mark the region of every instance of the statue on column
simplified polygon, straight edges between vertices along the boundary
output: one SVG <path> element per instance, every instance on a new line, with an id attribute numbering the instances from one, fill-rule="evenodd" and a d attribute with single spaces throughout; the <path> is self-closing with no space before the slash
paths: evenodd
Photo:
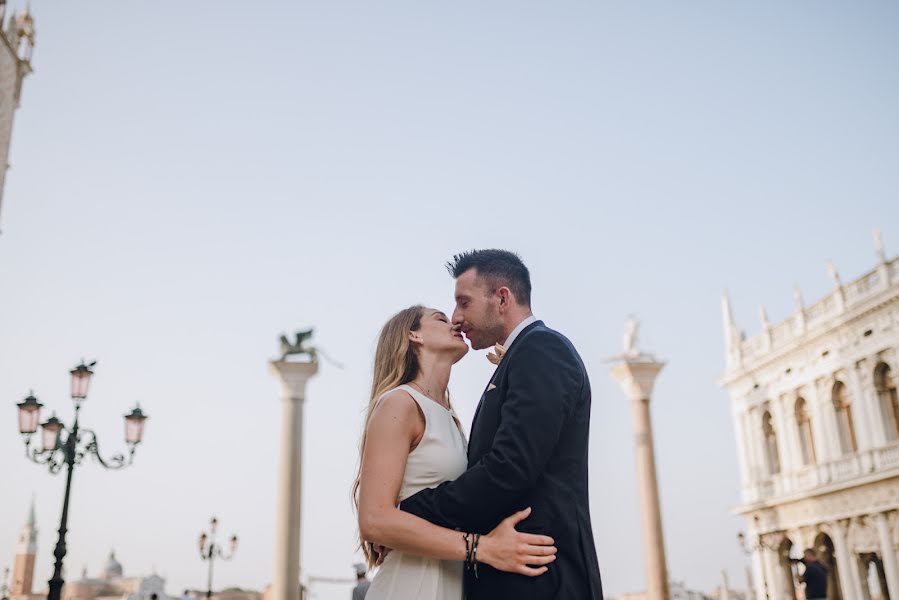
<path id="1" fill-rule="evenodd" d="M 623 348 L 625 357 L 634 358 L 638 357 L 640 353 L 637 346 L 639 323 L 633 316 L 630 316 L 627 321 L 625 333 L 623 337 Z"/>
<path id="2" fill-rule="evenodd" d="M 284 361 L 290 356 L 303 356 L 308 357 L 309 362 L 317 362 L 317 352 L 316 348 L 308 344 L 311 340 L 314 329 L 309 329 L 304 331 L 300 331 L 295 334 L 295 342 L 291 342 L 286 335 L 280 335 L 280 346 L 281 356 L 280 360 Z"/>

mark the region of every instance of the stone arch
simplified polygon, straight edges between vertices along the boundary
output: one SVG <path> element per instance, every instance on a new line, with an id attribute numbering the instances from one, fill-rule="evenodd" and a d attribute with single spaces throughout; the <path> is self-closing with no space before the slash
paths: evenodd
<path id="1" fill-rule="evenodd" d="M 775 597 L 790 598 L 788 599 L 796 598 L 796 579 L 797 573 L 791 560 L 791 553 L 794 547 L 794 544 L 788 535 L 784 535 L 782 540 L 777 549 L 778 563 L 778 568 L 775 574 L 777 581 L 775 584 L 777 589 L 782 593 Z"/>
<path id="2" fill-rule="evenodd" d="M 874 384 L 883 421 L 884 432 L 887 440 L 893 441 L 899 439 L 899 394 L 897 394 L 897 378 L 895 373 L 887 362 L 881 361 L 875 367 L 873 373 Z"/>
<path id="3" fill-rule="evenodd" d="M 773 476 L 780 473 L 781 469 L 778 447 L 777 434 L 774 426 L 773 419 L 769 406 L 766 403 L 761 419 L 761 425 L 763 437 L 764 451 L 768 473 Z"/>
<path id="4" fill-rule="evenodd" d="M 810 413 L 807 404 L 804 398 L 800 396 L 796 400 L 794 407 L 794 411 L 796 418 L 797 430 L 802 460 L 804 465 L 809 465 L 817 463 L 815 446 Z"/>
<path id="5" fill-rule="evenodd" d="M 838 434 L 841 452 L 843 455 L 854 454 L 858 449 L 858 447 L 852 410 L 852 401 L 847 387 L 840 379 L 835 380 L 831 389 L 831 400 L 836 416 Z"/>
<path id="6" fill-rule="evenodd" d="M 813 546 L 818 556 L 818 559 L 828 570 L 827 600 L 843 600 L 843 593 L 840 584 L 838 566 L 833 541 L 829 533 L 824 530 L 829 528 L 822 527 L 815 539 Z"/>

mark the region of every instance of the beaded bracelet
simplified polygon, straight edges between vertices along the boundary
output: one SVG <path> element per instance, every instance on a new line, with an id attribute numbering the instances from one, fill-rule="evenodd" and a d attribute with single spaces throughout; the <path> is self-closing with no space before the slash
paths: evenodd
<path id="1" fill-rule="evenodd" d="M 474 534 L 474 539 L 472 547 L 472 551 L 471 562 L 473 571 L 476 579 L 478 579 L 477 558 L 477 552 L 481 535 L 482 534 Z"/>

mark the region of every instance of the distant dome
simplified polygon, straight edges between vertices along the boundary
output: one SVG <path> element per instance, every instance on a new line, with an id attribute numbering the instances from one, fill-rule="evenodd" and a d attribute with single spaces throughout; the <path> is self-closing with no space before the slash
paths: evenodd
<path id="1" fill-rule="evenodd" d="M 116 560 L 114 551 L 111 551 L 103 572 L 104 579 L 110 579 L 122 577 L 123 573 L 122 565 Z"/>

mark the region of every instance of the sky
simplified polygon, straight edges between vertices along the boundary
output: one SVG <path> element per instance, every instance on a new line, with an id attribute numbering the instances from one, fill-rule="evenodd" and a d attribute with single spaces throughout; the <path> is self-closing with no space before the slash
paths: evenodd
<path id="1" fill-rule="evenodd" d="M 12 564 L 16 539 L 33 494 L 40 529 L 36 581 L 49 579 L 64 481 L 24 459 L 14 406 L 31 390 L 64 420 L 71 417 L 67 372 L 82 358 L 99 360 L 82 422 L 97 431 L 105 455 L 124 449 L 122 417 L 137 401 L 150 417 L 133 468 L 111 473 L 89 460 L 74 472 L 66 563 L 67 577 L 98 573 L 112 547 L 129 575 L 161 573 L 171 594 L 206 583 L 195 541 L 213 514 L 242 541 L 234 560 L 216 568 L 216 585 L 260 589 L 271 581 L 279 423 L 279 388 L 268 370 L 280 334 L 313 325 L 316 344 L 344 367 L 326 361 L 308 385 L 304 435 L 303 568 L 309 575 L 350 577 L 357 557 L 350 491 L 376 335 L 390 314 L 417 302 L 451 312 L 453 283 L 442 264 L 461 249 L 500 247 L 518 251 L 532 271 L 535 314 L 573 340 L 587 365 L 593 388 L 590 452 L 591 512 L 605 588 L 611 594 L 644 589 L 633 443 L 628 402 L 608 371 L 631 313 L 641 321 L 640 346 L 666 360 L 652 402 L 666 549 L 671 577 L 705 591 L 720 583 L 722 569 L 742 588 L 746 561 L 737 543 L 739 478 L 728 397 L 717 382 L 724 368 L 720 297 L 728 289 L 740 328 L 758 333 L 757 306 L 764 303 L 773 324 L 791 314 L 796 283 L 809 304 L 829 291 L 828 259 L 847 281 L 875 266 L 872 230 L 880 227 L 890 257 L 899 246 L 899 5 L 886 1 L 710 2 L 437 2 L 254 1 L 56 2 L 33 0 L 38 43 L 15 122 L 0 229 L 0 461 L 5 482 L 0 507 L 0 567 Z M 492 367 L 480 352 L 471 352 L 454 370 L 450 389 L 462 420 L 468 423 Z M 346 598 L 346 587 L 315 584 L 315 598 Z"/>

